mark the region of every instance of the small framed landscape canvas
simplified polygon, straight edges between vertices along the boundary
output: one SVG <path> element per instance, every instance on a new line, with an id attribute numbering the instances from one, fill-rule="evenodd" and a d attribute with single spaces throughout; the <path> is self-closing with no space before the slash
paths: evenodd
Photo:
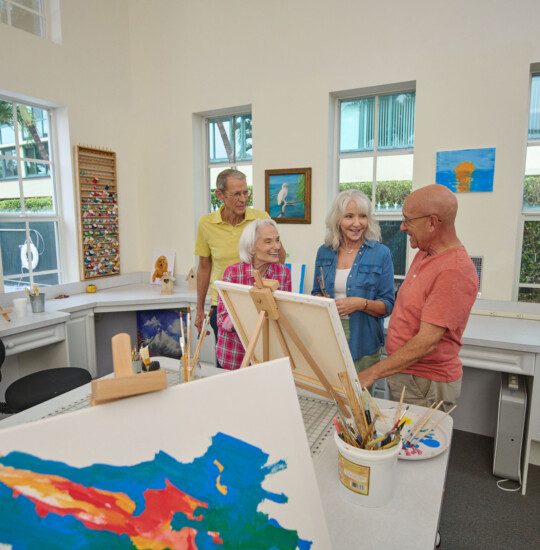
<path id="1" fill-rule="evenodd" d="M 145 310 L 137 311 L 137 339 L 138 347 L 145 346 L 149 346 L 149 352 L 151 357 L 162 356 L 177 359 L 181 359 L 180 336 L 180 309 L 170 309 L 168 310 Z"/>
<path id="2" fill-rule="evenodd" d="M 277 223 L 311 223 L 311 168 L 297 168 L 293 169 L 287 169 L 265 170 L 265 178 L 266 210 Z"/>
<path id="3" fill-rule="evenodd" d="M 436 173 L 435 183 L 444 185 L 454 192 L 464 193 L 469 192 L 492 192 L 493 188 L 495 159 L 495 148 L 485 148 L 481 149 L 470 149 L 462 150 L 437 152 Z"/>

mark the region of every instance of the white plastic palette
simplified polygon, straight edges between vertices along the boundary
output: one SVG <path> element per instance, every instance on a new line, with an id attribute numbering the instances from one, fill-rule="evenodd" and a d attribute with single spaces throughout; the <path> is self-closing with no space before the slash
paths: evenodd
<path id="1" fill-rule="evenodd" d="M 432 458 L 441 454 L 448 449 L 450 438 L 445 430 L 444 422 L 436 427 L 428 436 L 428 429 L 421 430 L 419 436 L 413 440 L 412 444 L 401 449 L 399 454 L 399 458 L 405 460 L 424 460 Z M 423 413 L 416 412 L 413 410 L 409 409 L 403 418 L 407 422 L 402 430 L 402 438 L 405 440 L 408 436 L 412 427 Z M 390 429 L 395 417 L 395 407 L 380 411 L 386 416 L 377 427 L 380 431 Z M 435 421 L 444 413 L 437 411 L 433 417 Z"/>

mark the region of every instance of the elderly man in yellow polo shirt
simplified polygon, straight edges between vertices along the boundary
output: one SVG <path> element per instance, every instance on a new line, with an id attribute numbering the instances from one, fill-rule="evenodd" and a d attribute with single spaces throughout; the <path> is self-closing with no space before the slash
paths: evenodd
<path id="1" fill-rule="evenodd" d="M 211 286 L 211 302 L 212 306 L 211 323 L 217 342 L 217 324 L 216 320 L 217 292 L 212 282 L 221 279 L 225 268 L 239 261 L 239 239 L 246 226 L 257 218 L 270 218 L 267 212 L 247 207 L 249 194 L 245 174 L 235 169 L 226 169 L 218 174 L 216 181 L 216 195 L 224 204 L 218 211 L 202 216 L 198 225 L 195 249 L 195 255 L 199 256 L 199 262 L 197 274 L 197 310 L 195 324 L 198 330 L 201 330 L 204 313 L 204 305 L 209 285 Z M 281 247 L 279 260 L 282 264 L 285 259 L 285 249 Z"/>

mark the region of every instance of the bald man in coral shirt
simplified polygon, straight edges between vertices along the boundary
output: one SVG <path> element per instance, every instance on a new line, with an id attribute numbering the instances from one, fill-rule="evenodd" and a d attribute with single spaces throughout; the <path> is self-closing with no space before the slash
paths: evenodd
<path id="1" fill-rule="evenodd" d="M 421 188 L 411 193 L 404 201 L 402 223 L 400 229 L 409 235 L 411 248 L 419 250 L 398 293 L 388 329 L 386 343 L 387 357 L 359 374 L 359 379 L 363 386 L 369 386 L 377 379 L 387 377 L 392 399 L 399 400 L 403 385 L 406 389 L 404 402 L 430 407 L 433 402 L 443 401 L 443 408 L 447 410 L 456 403 L 461 391 L 462 365 L 458 355 L 462 344 L 461 340 L 470 312 L 478 291 L 478 277 L 474 266 L 456 233 L 455 222 L 458 207 L 455 195 L 446 187 L 435 184 Z"/>

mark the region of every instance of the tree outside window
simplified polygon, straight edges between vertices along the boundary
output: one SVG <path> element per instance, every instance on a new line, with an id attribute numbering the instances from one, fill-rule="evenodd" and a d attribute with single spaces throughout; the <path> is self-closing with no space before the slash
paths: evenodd
<path id="1" fill-rule="evenodd" d="M 44 285 L 60 283 L 60 268 L 58 238 L 58 219 L 55 197 L 54 171 L 50 148 L 50 110 L 5 98 L 0 98 L 0 241 L 5 291 L 16 290 L 34 283 Z"/>
<path id="2" fill-rule="evenodd" d="M 531 91 L 529 117 L 527 154 L 523 190 L 523 229 L 518 291 L 518 300 L 523 301 L 540 303 L 540 75 L 533 75 L 531 81 Z"/>
<path id="3" fill-rule="evenodd" d="M 412 189 L 415 110 L 415 91 L 404 91 L 396 93 L 374 95 L 349 99 L 344 99 L 339 102 L 339 190 L 358 189 L 365 193 L 373 203 L 375 214 L 379 219 L 382 232 L 382 240 L 392 251 L 397 282 L 404 277 L 406 262 L 406 235 L 399 230 L 402 205 L 405 198 Z"/>
<path id="4" fill-rule="evenodd" d="M 223 170 L 227 168 L 234 168 L 245 173 L 250 193 L 247 206 L 252 206 L 253 202 L 252 173 L 252 117 L 250 113 L 243 113 L 207 119 L 208 172 L 210 183 L 210 210 L 215 211 L 222 205 L 215 193 L 216 176 Z"/>

